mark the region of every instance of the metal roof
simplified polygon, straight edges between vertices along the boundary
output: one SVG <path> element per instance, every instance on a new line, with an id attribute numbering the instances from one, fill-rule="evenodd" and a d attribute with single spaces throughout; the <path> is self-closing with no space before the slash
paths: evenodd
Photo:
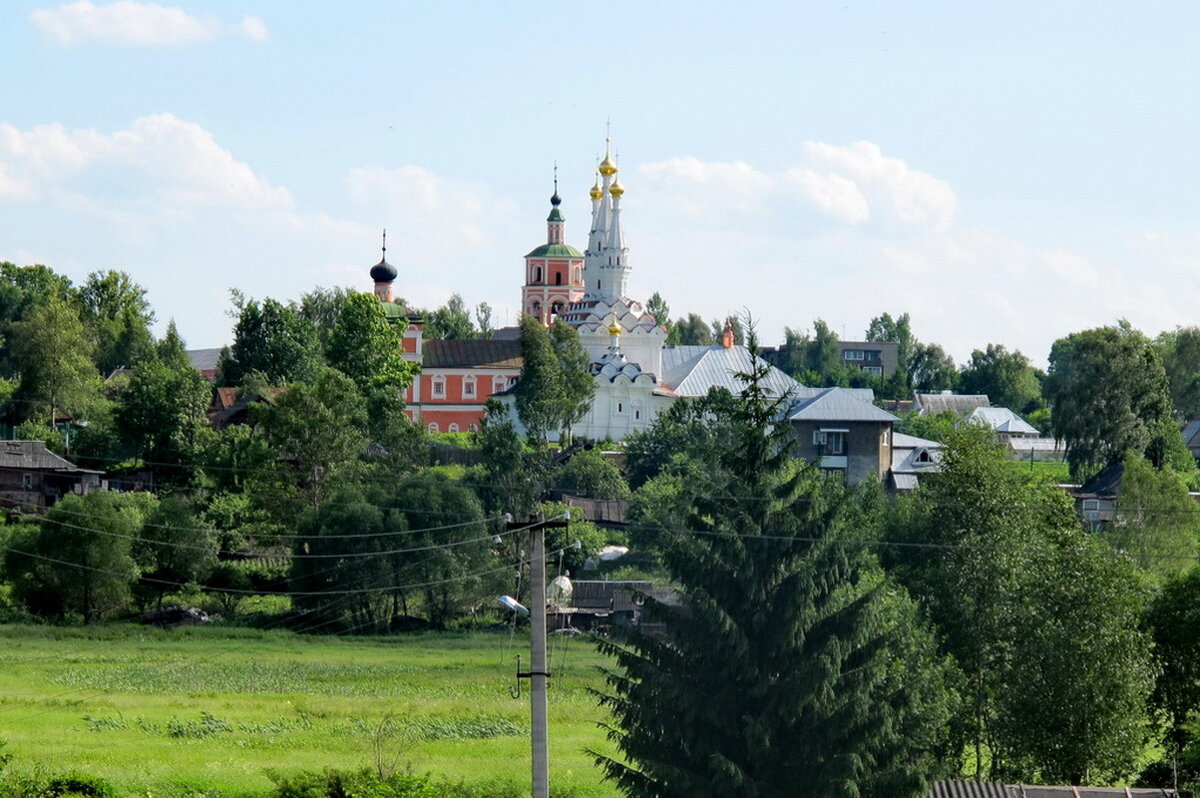
<path id="1" fill-rule="evenodd" d="M 423 343 L 423 368 L 505 368 L 520 369 L 523 362 L 520 341 L 504 340 L 430 340 Z"/>
<path id="2" fill-rule="evenodd" d="M 663 376 L 660 381 L 671 387 L 676 395 L 688 397 L 704 396 L 713 387 L 723 387 L 735 394 L 744 389 L 745 381 L 737 375 L 748 373 L 754 365 L 750 353 L 744 346 L 725 347 L 721 345 L 705 346 L 667 346 L 662 351 Z M 769 370 L 763 385 L 769 394 L 775 397 L 800 394 L 805 388 L 778 368 L 768 365 Z M 758 364 L 767 363 L 759 357 Z"/>
<path id="3" fill-rule="evenodd" d="M 998 432 L 1007 433 L 1017 433 L 1040 436 L 1040 431 L 1022 419 L 1009 408 L 1001 407 L 977 407 L 970 414 L 967 419 L 970 423 L 984 424 Z"/>
<path id="4" fill-rule="evenodd" d="M 528 253 L 525 258 L 563 258 L 578 259 L 583 258 L 583 254 L 573 247 L 565 244 L 543 244 Z"/>
<path id="5" fill-rule="evenodd" d="M 917 393 L 914 398 L 914 404 L 919 407 L 921 414 L 936 414 L 948 410 L 964 415 L 976 408 L 990 406 L 990 399 L 985 395 L 965 395 L 945 393 Z"/>
<path id="6" fill-rule="evenodd" d="M 895 416 L 858 397 L 847 389 L 837 388 L 826 388 L 814 397 L 801 402 L 789 411 L 789 420 L 796 421 L 886 422 L 890 423 L 898 420 Z"/>
<path id="7" fill-rule="evenodd" d="M 0 468 L 6 468 L 43 471 L 53 471 L 79 473 L 103 473 L 81 468 L 47 449 L 43 441 L 22 441 L 4 441 L 0 446 Z"/>
<path id="8" fill-rule="evenodd" d="M 185 350 L 190 364 L 193 368 L 199 371 L 215 371 L 218 367 L 220 354 L 223 348 L 212 348 Z"/>

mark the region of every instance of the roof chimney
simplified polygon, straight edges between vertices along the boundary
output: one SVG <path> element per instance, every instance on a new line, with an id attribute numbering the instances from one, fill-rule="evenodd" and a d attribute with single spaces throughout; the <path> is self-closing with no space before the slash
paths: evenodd
<path id="1" fill-rule="evenodd" d="M 734 334 L 730 318 L 727 319 L 724 328 L 721 341 L 723 347 L 730 350 L 734 345 Z"/>

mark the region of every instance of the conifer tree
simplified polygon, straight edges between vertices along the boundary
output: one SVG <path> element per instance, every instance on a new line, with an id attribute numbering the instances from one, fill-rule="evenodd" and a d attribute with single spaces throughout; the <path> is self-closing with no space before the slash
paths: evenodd
<path id="1" fill-rule="evenodd" d="M 662 561 L 686 597 L 680 610 L 646 598 L 645 616 L 666 623 L 665 637 L 631 631 L 623 641 L 601 645 L 618 663 L 608 676 L 611 693 L 600 698 L 615 718 L 609 734 L 622 758 L 596 755 L 606 774 L 630 796 L 736 795 L 745 798 L 796 796 L 914 796 L 922 794 L 951 704 L 942 667 L 933 657 L 931 637 L 918 622 L 915 606 L 902 590 L 888 581 L 865 546 L 856 545 L 848 528 L 849 493 L 789 456 L 784 425 L 774 426 L 780 407 L 768 399 L 762 385 L 765 367 L 750 373 L 732 416 L 738 430 L 731 445 L 708 452 L 707 477 L 684 481 L 661 539 Z"/>

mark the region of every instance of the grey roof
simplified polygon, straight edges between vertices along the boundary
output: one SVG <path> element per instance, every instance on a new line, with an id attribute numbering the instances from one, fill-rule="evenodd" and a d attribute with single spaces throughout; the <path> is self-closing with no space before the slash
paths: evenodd
<path id="1" fill-rule="evenodd" d="M 935 414 L 949 410 L 962 415 L 966 415 L 976 408 L 990 406 L 990 401 L 986 395 L 974 395 L 939 393 L 919 393 L 915 395 L 914 402 L 922 414 Z"/>
<path id="2" fill-rule="evenodd" d="M 1196 440 L 1199 433 L 1200 435 L 1200 419 L 1189 421 L 1182 431 L 1182 436 L 1185 443 L 1190 446 L 1200 444 L 1200 440 Z"/>
<path id="3" fill-rule="evenodd" d="M 812 398 L 800 402 L 789 411 L 788 416 L 791 421 L 882 422 L 887 423 L 898 421 L 895 416 L 860 398 L 847 389 L 837 388 L 826 388 Z"/>
<path id="4" fill-rule="evenodd" d="M 1178 793 L 1172 789 L 1156 788 L 1115 788 L 1056 786 L 1006 785 L 994 782 L 979 782 L 963 780 L 945 780 L 934 783 L 927 798 L 1178 798 Z"/>
<path id="5" fill-rule="evenodd" d="M 943 449 L 945 445 L 939 442 L 910 435 L 904 433 L 894 432 L 892 438 L 892 446 L 893 450 L 898 449 L 928 448 L 933 449 Z"/>
<path id="6" fill-rule="evenodd" d="M 891 476 L 895 489 L 900 490 L 916 490 L 919 486 L 919 477 L 915 474 L 896 473 L 894 471 Z"/>
<path id="7" fill-rule="evenodd" d="M 4 441 L 0 448 L 0 468 L 79 473 L 102 473 L 81 468 L 47 449 L 43 441 L 23 441 Z"/>
<path id="8" fill-rule="evenodd" d="M 186 354 L 192 367 L 199 371 L 213 371 L 217 369 L 219 362 L 219 358 L 222 348 L 212 348 L 187 350 Z"/>
<path id="9" fill-rule="evenodd" d="M 520 341 L 487 339 L 480 340 L 428 340 L 423 344 L 423 365 L 426 369 L 435 368 L 500 368 L 517 369 L 521 368 L 523 361 Z"/>
<path id="10" fill-rule="evenodd" d="M 901 433 L 892 433 L 891 466 L 892 475 L 898 489 L 911 489 L 917 486 L 917 476 L 926 473 L 933 473 L 940 470 L 940 460 L 944 446 L 940 443 Z M 902 477 L 910 477 L 912 482 L 911 488 L 901 485 Z"/>
<path id="11" fill-rule="evenodd" d="M 1010 408 L 1000 407 L 976 407 L 967 418 L 968 422 L 986 425 L 998 432 L 1024 434 L 1036 436 L 1040 436 L 1040 431 L 1018 416 Z"/>
<path id="12" fill-rule="evenodd" d="M 667 346 L 662 351 L 663 376 L 660 382 L 669 386 L 678 396 L 693 397 L 705 396 L 711 387 L 722 387 L 736 394 L 744 388 L 744 382 L 736 375 L 749 372 L 754 363 L 749 352 L 744 346 L 726 347 L 719 345 L 707 346 Z M 776 367 L 768 365 L 769 371 L 764 382 L 765 389 L 773 397 L 796 395 L 805 390 L 803 386 Z M 760 357 L 758 363 L 766 364 Z"/>

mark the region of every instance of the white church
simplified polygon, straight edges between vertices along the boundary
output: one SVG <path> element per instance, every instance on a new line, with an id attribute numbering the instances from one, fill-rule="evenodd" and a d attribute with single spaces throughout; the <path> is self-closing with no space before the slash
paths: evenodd
<path id="1" fill-rule="evenodd" d="M 547 224 L 547 242 L 525 255 L 525 283 L 522 289 L 522 311 L 549 325 L 556 317 L 575 328 L 589 357 L 597 389 L 586 417 L 571 430 L 575 436 L 596 440 L 620 440 L 634 432 L 646 429 L 663 410 L 680 397 L 701 397 L 716 385 L 736 393 L 743 387 L 736 374 L 748 372 L 753 364 L 748 349 L 734 344 L 732 330 L 727 327 L 720 343 L 712 346 L 666 346 L 667 330 L 637 301 L 626 295 L 631 266 L 621 224 L 621 200 L 625 190 L 618 177 L 618 167 L 607 151 L 590 192 L 592 210 L 587 249 L 582 253 L 565 243 L 565 219 L 560 210 L 561 199 L 555 191 Z M 801 385 L 771 365 L 766 385 L 771 394 L 804 399 L 819 391 Z M 512 418 L 519 424 L 511 390 L 495 397 L 508 404 Z"/>

